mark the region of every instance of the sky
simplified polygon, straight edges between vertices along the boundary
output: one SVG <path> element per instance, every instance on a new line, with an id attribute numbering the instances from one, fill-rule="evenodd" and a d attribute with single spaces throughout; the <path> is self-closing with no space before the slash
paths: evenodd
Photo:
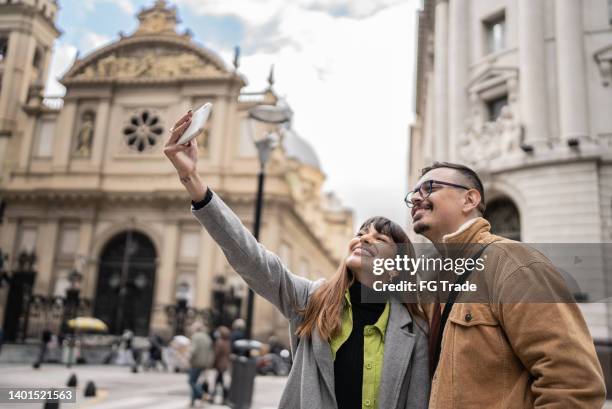
<path id="1" fill-rule="evenodd" d="M 230 66 L 236 45 L 241 47 L 240 71 L 250 81 L 245 91 L 259 91 L 265 88 L 270 67 L 274 63 L 276 92 L 287 99 L 294 112 L 293 128 L 315 148 L 327 179 L 323 190 L 334 191 L 342 200 L 344 205 L 354 209 L 355 225 L 371 216 L 382 215 L 406 226 L 407 211 L 402 199 L 406 193 L 409 127 L 414 117 L 414 71 L 416 39 L 416 16 L 421 0 L 169 0 L 169 4 L 177 6 L 181 23 L 178 30 L 191 29 L 196 42 L 216 52 Z M 59 0 L 58 26 L 64 32 L 55 44 L 47 95 L 63 95 L 65 89 L 56 81 L 72 63 L 78 51 L 81 57 L 102 46 L 118 39 L 120 31 L 129 35 L 137 26 L 136 15 L 141 8 L 151 6 L 155 0 Z"/>

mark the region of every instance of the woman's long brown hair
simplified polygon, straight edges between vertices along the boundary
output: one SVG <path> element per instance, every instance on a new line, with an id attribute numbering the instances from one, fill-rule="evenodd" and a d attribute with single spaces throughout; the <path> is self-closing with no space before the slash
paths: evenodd
<path id="1" fill-rule="evenodd" d="M 329 340 L 340 331 L 342 323 L 342 314 L 344 306 L 344 298 L 346 290 L 352 285 L 354 278 L 344 259 L 338 269 L 332 277 L 319 286 L 311 296 L 306 306 L 302 311 L 303 320 L 297 331 L 297 337 L 310 337 L 316 328 L 322 340 Z M 413 257 L 414 251 L 407 235 L 399 225 L 384 217 L 374 217 L 365 221 L 358 231 L 368 230 L 371 225 L 379 233 L 390 237 L 394 243 L 404 245 Z M 413 316 L 424 316 L 417 304 L 403 303 Z"/>

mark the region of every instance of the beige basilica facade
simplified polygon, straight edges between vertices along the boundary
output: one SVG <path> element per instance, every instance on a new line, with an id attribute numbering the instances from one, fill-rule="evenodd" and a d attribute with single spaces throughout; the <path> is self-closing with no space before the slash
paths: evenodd
<path id="1" fill-rule="evenodd" d="M 203 178 L 237 213 L 247 227 L 252 226 L 259 160 L 251 137 L 262 130 L 248 122 L 247 110 L 258 104 L 274 104 L 279 101 L 271 86 L 260 93 L 243 93 L 247 80 L 233 67 L 229 68 L 216 53 L 194 42 L 189 33 L 177 33 L 177 9 L 160 0 L 138 14 L 139 26 L 135 32 L 76 60 L 60 81 L 67 88 L 64 98 L 45 98 L 41 89 L 47 78 L 53 42 L 60 32 L 55 25 L 56 1 L 0 0 L 0 80 L 0 151 L 2 168 L 1 193 L 4 209 L 1 231 L 1 249 L 9 253 L 11 266 L 20 250 L 35 250 L 37 258 L 34 294 L 62 295 L 68 286 L 68 275 L 76 265 L 82 273 L 81 296 L 92 300 L 92 313 L 108 322 L 115 333 L 130 326 L 143 336 L 151 330 L 169 331 L 165 307 L 184 297 L 190 306 L 200 309 L 215 307 L 216 293 L 232 294 L 245 316 L 246 286 L 229 266 L 219 248 L 191 215 L 189 199 L 162 150 L 171 125 L 188 109 L 212 101 L 214 110 L 204 133 L 197 138 L 200 146 L 199 169 Z M 283 130 L 281 143 L 268 162 L 261 239 L 268 248 L 277 253 L 294 272 L 313 279 L 332 275 L 352 234 L 352 213 L 331 194 L 321 193 L 325 177 L 313 148 L 289 127 Z M 265 300 L 255 299 L 254 334 L 264 338 L 272 334 L 286 336 L 286 322 Z M 0 288 L 0 308 L 5 307 Z"/>

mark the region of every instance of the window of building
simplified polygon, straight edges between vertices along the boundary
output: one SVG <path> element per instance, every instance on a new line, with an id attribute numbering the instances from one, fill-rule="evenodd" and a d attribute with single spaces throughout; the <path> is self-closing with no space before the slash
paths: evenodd
<path id="1" fill-rule="evenodd" d="M 37 143 L 35 147 L 35 157 L 42 158 L 48 158 L 52 156 L 53 146 L 55 127 L 55 120 L 47 119 L 42 119 L 39 126 Z"/>
<path id="2" fill-rule="evenodd" d="M 508 95 L 504 95 L 499 97 L 486 101 L 487 113 L 488 117 L 488 121 L 495 122 L 500 116 L 503 108 L 508 105 Z"/>
<path id="3" fill-rule="evenodd" d="M 123 134 L 125 142 L 131 149 L 141 152 L 150 149 L 158 143 L 164 131 L 164 128 L 159 117 L 155 111 L 143 110 L 132 115 L 123 129 Z"/>
<path id="4" fill-rule="evenodd" d="M 181 240 L 179 256 L 179 261 L 193 260 L 196 259 L 199 253 L 200 241 L 200 231 L 184 231 L 181 235 Z"/>
<path id="5" fill-rule="evenodd" d="M 491 54 L 503 50 L 506 46 L 506 23 L 505 12 L 502 13 L 483 21 L 485 31 L 486 41 L 486 54 Z"/>
<path id="6" fill-rule="evenodd" d="M 0 62 L 1 62 L 6 58 L 8 51 L 8 38 L 6 37 L 0 37 Z"/>
<path id="7" fill-rule="evenodd" d="M 491 233 L 502 236 L 512 240 L 521 241 L 520 216 L 519 211 L 513 202 L 507 198 L 501 198 L 493 201 L 489 204 L 487 206 L 484 216 L 491 224 Z"/>
<path id="8" fill-rule="evenodd" d="M 78 249 L 79 237 L 79 230 L 78 226 L 73 225 L 71 226 L 63 226 L 61 234 L 59 250 L 59 256 L 65 258 L 74 259 Z"/>
<path id="9" fill-rule="evenodd" d="M 36 247 L 37 235 L 37 228 L 34 226 L 23 226 L 21 230 L 18 248 L 17 249 L 17 254 L 23 251 L 27 252 L 31 252 L 35 251 Z"/>
<path id="10" fill-rule="evenodd" d="M 38 68 L 40 68 L 42 60 L 42 53 L 40 49 L 41 48 L 36 48 L 32 61 L 32 63 L 33 67 Z"/>

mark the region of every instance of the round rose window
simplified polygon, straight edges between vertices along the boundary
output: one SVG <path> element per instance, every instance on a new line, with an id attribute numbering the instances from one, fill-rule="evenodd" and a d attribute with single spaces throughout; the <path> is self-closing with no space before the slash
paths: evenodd
<path id="1" fill-rule="evenodd" d="M 163 133 L 163 127 L 159 118 L 157 115 L 147 110 L 145 110 L 132 116 L 123 130 L 124 139 L 127 145 L 132 149 L 141 152 L 150 149 L 158 143 L 160 137 Z"/>

